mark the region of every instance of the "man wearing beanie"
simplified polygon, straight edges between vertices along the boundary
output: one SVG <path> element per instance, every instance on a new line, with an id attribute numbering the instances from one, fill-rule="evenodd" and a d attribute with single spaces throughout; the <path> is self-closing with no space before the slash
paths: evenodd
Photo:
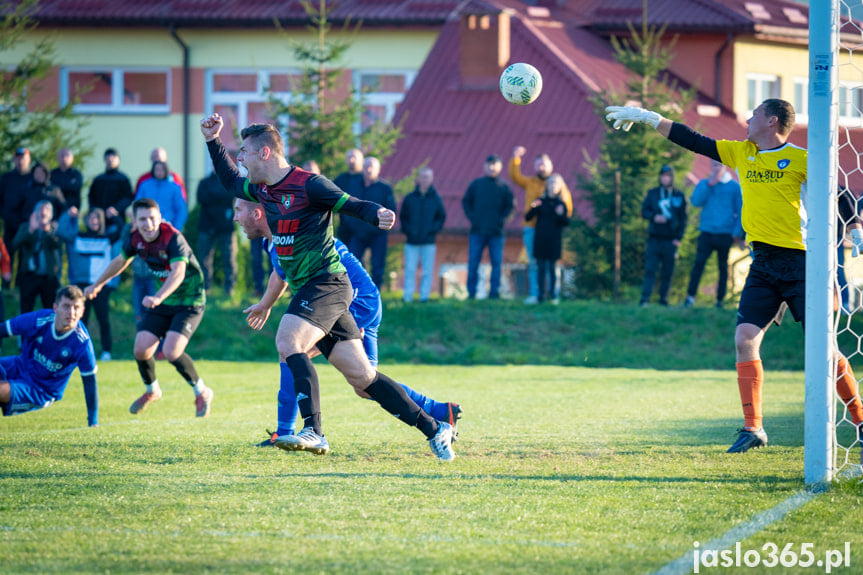
<path id="1" fill-rule="evenodd" d="M 667 298 L 677 256 L 677 250 L 685 232 L 687 221 L 686 199 L 683 193 L 673 187 L 674 173 L 672 166 L 663 165 L 659 174 L 659 186 L 648 191 L 642 205 L 642 217 L 649 222 L 647 246 L 645 257 L 645 270 L 640 305 L 646 308 L 652 294 L 657 273 L 661 267 L 659 292 L 660 305 L 668 306 Z"/>

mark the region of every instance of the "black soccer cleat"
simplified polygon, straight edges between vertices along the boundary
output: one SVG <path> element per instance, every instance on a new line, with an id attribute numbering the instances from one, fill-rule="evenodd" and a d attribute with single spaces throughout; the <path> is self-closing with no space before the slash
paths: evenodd
<path id="1" fill-rule="evenodd" d="M 275 432 L 267 430 L 267 433 L 270 437 L 256 445 L 259 447 L 275 447 L 275 442 L 279 435 Z"/>
<path id="2" fill-rule="evenodd" d="M 458 429 L 457 431 L 458 421 L 462 418 L 463 410 L 459 404 L 449 402 L 451 403 L 447 403 L 447 417 L 445 421 L 451 425 L 452 431 L 453 441 L 458 440 Z"/>
<path id="3" fill-rule="evenodd" d="M 761 428 L 753 430 L 742 428 L 738 430 L 738 437 L 734 444 L 727 450 L 727 453 L 742 453 L 754 448 L 766 447 L 768 440 L 766 432 Z"/>

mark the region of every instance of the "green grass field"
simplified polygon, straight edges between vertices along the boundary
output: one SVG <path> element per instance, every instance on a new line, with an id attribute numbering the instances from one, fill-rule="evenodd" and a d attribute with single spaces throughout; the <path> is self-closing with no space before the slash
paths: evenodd
<path id="1" fill-rule="evenodd" d="M 275 421 L 276 364 L 199 361 L 199 371 L 217 393 L 210 419 L 195 420 L 192 393 L 165 361 L 157 365 L 165 397 L 137 417 L 126 410 L 142 389 L 133 362 L 120 361 L 100 365 L 101 428 L 87 429 L 80 377 L 73 375 L 65 399 L 47 410 L 0 420 L 0 526 L 3 539 L 1 573 L 650 573 L 693 549 L 693 543 L 714 539 L 803 489 L 803 373 L 769 372 L 765 392 L 765 426 L 772 442 L 767 449 L 734 456 L 725 453 L 741 420 L 734 372 L 531 366 L 469 367 L 390 365 L 383 371 L 439 399 L 461 402 L 466 411 L 452 464 L 435 461 L 420 433 L 396 421 L 370 401 L 359 399 L 329 366 L 320 365 L 325 430 L 333 451 L 327 457 L 252 447 Z M 816 554 L 851 543 L 851 568 L 832 572 L 863 573 L 863 486 L 852 480 L 841 483 L 744 542 L 743 549 L 760 549 L 763 544 L 813 543 Z M 789 573 L 794 569 L 741 568 L 700 571 L 730 573 Z M 800 568 L 799 573 L 821 573 L 824 569 Z"/>

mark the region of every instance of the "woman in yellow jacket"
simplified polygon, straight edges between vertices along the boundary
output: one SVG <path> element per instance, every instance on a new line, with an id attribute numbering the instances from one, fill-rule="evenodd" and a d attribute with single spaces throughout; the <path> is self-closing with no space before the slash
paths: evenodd
<path id="1" fill-rule="evenodd" d="M 546 180 L 552 175 L 554 167 L 550 157 L 546 154 L 539 154 L 534 161 L 535 176 L 529 177 L 525 176 L 521 170 L 521 161 L 527 149 L 523 146 L 515 146 L 509 165 L 509 174 L 512 181 L 525 190 L 525 200 L 523 205 L 526 214 L 532 203 L 543 195 L 546 185 Z M 524 304 L 534 304 L 538 302 L 539 289 L 537 277 L 537 264 L 534 255 L 535 220 L 524 222 L 523 235 L 523 241 L 528 259 L 529 297 L 524 300 Z M 572 200 L 570 192 L 564 181 L 559 197 L 566 207 L 566 217 L 572 217 Z M 553 294 L 555 298 L 560 296 Z"/>

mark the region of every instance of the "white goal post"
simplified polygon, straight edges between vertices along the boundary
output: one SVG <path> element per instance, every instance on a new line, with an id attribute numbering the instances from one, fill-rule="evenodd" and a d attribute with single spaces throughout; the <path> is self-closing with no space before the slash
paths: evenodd
<path id="1" fill-rule="evenodd" d="M 809 18 L 808 156 L 807 210 L 808 214 L 807 237 L 805 354 L 804 481 L 811 488 L 822 486 L 833 479 L 835 474 L 834 417 L 834 365 L 835 331 L 833 311 L 833 294 L 836 269 L 836 206 L 838 159 L 838 94 L 839 0 L 815 0 L 810 3 Z"/>

